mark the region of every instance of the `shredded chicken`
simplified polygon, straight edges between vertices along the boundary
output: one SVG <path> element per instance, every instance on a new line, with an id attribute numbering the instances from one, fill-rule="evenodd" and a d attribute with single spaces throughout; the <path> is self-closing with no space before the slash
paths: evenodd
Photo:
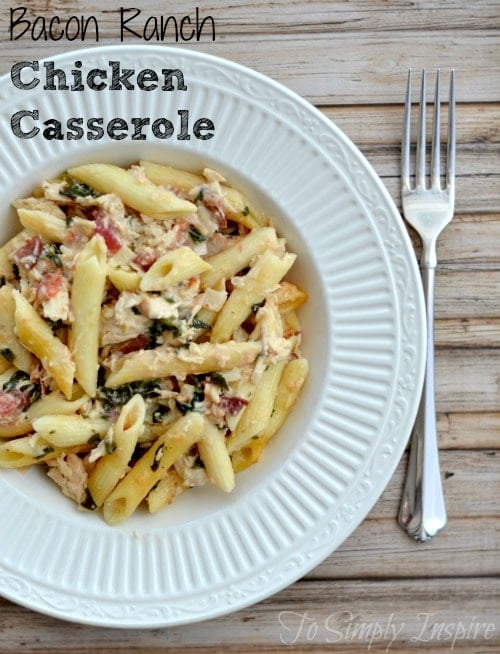
<path id="1" fill-rule="evenodd" d="M 64 495 L 80 504 L 85 498 L 87 485 L 88 475 L 83 462 L 75 453 L 70 453 L 66 455 L 62 455 L 54 460 L 48 462 L 49 468 L 47 472 L 48 476 L 60 487 Z"/>

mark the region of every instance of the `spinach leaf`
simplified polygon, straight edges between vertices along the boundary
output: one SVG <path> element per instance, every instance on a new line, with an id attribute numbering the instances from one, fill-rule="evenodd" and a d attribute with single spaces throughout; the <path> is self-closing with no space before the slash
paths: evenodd
<path id="1" fill-rule="evenodd" d="M 159 344 L 159 337 L 166 331 L 171 332 L 174 337 L 180 336 L 181 331 L 179 322 L 162 319 L 154 319 L 148 331 L 148 335 L 150 339 L 148 349 L 151 349 L 155 347 Z"/>
<path id="2" fill-rule="evenodd" d="M 195 226 L 191 226 L 188 233 L 192 240 L 197 243 L 200 243 L 205 241 L 207 237 L 198 230 Z"/>
<path id="3" fill-rule="evenodd" d="M 131 382 L 114 388 L 109 388 L 105 386 L 99 386 L 97 390 L 97 397 L 103 401 L 108 407 L 113 406 L 121 406 L 127 403 L 135 394 L 139 394 L 146 398 L 159 397 L 159 380 L 155 379 L 153 380 L 143 381 L 143 380 Z"/>
<path id="4" fill-rule="evenodd" d="M 73 179 L 69 183 L 69 187 L 61 191 L 62 195 L 73 198 L 82 197 L 86 197 L 90 196 L 95 198 L 101 195 L 96 190 L 84 183 L 79 182 Z"/>

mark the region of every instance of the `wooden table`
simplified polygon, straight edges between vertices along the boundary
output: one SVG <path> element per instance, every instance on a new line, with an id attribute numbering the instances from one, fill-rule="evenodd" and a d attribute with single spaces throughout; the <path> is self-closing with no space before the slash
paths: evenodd
<path id="1" fill-rule="evenodd" d="M 0 599 L 0 651 L 11 652 L 162 652 L 272 652 L 277 651 L 408 652 L 421 648 L 428 652 L 465 651 L 473 653 L 500 651 L 499 454 L 500 414 L 500 45 L 498 0 L 389 2 L 382 0 L 342 2 L 325 0 L 258 2 L 247 0 L 223 0 L 199 5 L 200 16 L 214 17 L 215 41 L 207 30 L 198 41 L 179 41 L 178 45 L 232 59 L 278 80 L 316 105 L 357 144 L 373 165 L 399 206 L 399 152 L 403 98 L 407 68 L 457 69 L 458 137 L 456 216 L 440 240 L 436 295 L 437 401 L 442 470 L 449 520 L 446 530 L 426 544 L 416 544 L 398 527 L 397 518 L 407 458 L 403 459 L 379 501 L 361 525 L 342 546 L 302 580 L 257 605 L 222 618 L 186 627 L 146 630 L 117 630 L 74 625 L 40 615 Z M 81 15 L 97 17 L 100 45 L 119 42 L 118 2 L 62 0 L 34 0 L 25 18 Z M 33 41 L 28 35 L 9 41 L 10 9 L 17 5 L 1 0 L 0 73 L 8 73 L 13 62 L 47 56 L 82 46 L 81 40 Z M 135 0 L 133 6 L 142 9 L 141 20 L 154 15 L 195 16 L 195 3 Z M 131 32 L 124 35 L 125 43 L 141 43 Z M 176 40 L 170 35 L 164 42 L 171 46 Z M 88 37 L 83 46 L 96 44 Z"/>

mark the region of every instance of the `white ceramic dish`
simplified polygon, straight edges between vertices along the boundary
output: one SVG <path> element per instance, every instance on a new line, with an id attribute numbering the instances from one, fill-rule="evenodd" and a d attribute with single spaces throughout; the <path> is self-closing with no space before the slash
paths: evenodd
<path id="1" fill-rule="evenodd" d="M 414 418 L 423 377 L 425 336 L 423 301 L 414 253 L 399 215 L 381 181 L 354 145 L 314 108 L 282 86 L 243 67 L 198 53 L 156 46 L 94 48 L 52 58 L 57 67 L 70 71 L 78 59 L 84 71 L 107 67 L 110 59 L 134 69 L 180 68 L 188 91 L 44 91 L 41 83 L 31 91 L 14 89 L 9 76 L 0 79 L 1 118 L 0 185 L 1 196 L 0 241 L 15 232 L 15 216 L 8 203 L 30 192 L 36 183 L 78 162 L 97 161 L 128 163 L 144 158 L 197 168 L 206 163 L 217 168 L 273 216 L 278 229 L 299 256 L 293 275 L 311 295 L 301 314 L 304 333 L 303 351 L 310 361 L 310 378 L 297 407 L 258 464 L 238 476 L 236 490 L 228 496 L 214 489 L 193 490 L 179 497 L 172 506 L 153 516 L 140 511 L 121 527 L 108 527 L 99 515 L 78 511 L 40 471 L 0 471 L 0 594 L 37 611 L 80 623 L 125 627 L 151 627 L 186 623 L 218 616 L 259 601 L 301 577 L 337 548 L 366 516 L 391 477 L 406 444 Z M 209 140 L 111 141 L 20 139 L 12 134 L 10 118 L 19 109 L 40 110 L 40 124 L 48 118 L 91 117 L 175 116 L 180 108 L 215 121 L 215 137 Z"/>

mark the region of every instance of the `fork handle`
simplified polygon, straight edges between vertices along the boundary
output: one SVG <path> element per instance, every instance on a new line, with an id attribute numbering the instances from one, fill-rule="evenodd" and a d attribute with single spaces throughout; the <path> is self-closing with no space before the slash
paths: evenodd
<path id="1" fill-rule="evenodd" d="M 412 433 L 407 474 L 399 516 L 399 523 L 414 539 L 423 542 L 431 538 L 446 524 L 446 511 L 440 474 L 435 403 L 434 364 L 434 288 L 435 266 L 426 264 L 424 259 L 421 269 L 426 308 L 428 336 L 425 379 L 420 404 Z"/>

